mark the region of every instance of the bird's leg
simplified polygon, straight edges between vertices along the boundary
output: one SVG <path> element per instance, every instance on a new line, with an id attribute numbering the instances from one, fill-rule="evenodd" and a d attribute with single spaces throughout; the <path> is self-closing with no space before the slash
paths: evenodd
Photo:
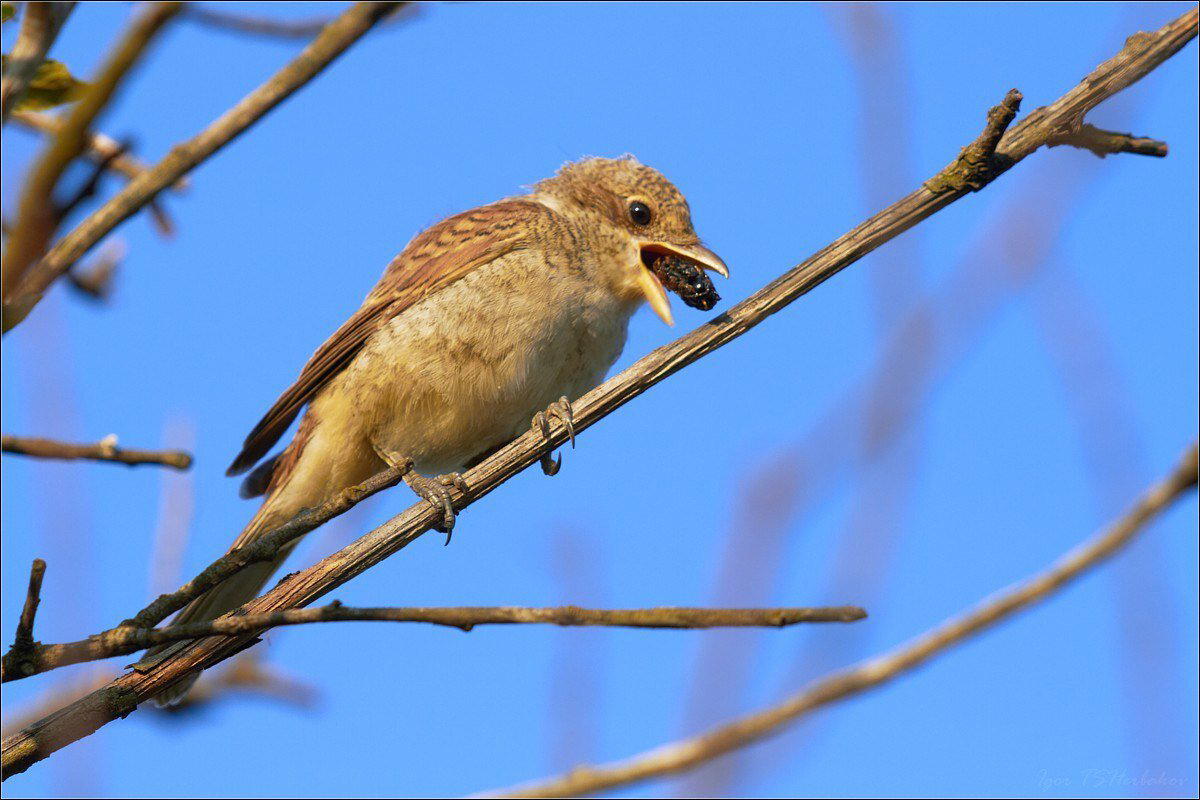
<path id="1" fill-rule="evenodd" d="M 549 405 L 546 410 L 537 412 L 532 419 L 531 427 L 536 432 L 540 432 L 545 439 L 550 437 L 548 415 L 557 417 L 567 429 L 572 449 L 575 445 L 575 437 L 572 405 L 567 397 L 563 396 L 557 401 Z M 555 459 L 550 452 L 541 456 L 540 465 L 542 470 L 547 476 L 552 476 L 558 473 L 561 467 L 562 460 L 560 455 Z"/>
<path id="2" fill-rule="evenodd" d="M 450 489 L 456 488 L 465 495 L 469 493 L 467 485 L 460 473 L 450 473 L 430 478 L 417 473 L 413 468 L 412 460 L 399 454 L 373 445 L 376 454 L 390 466 L 404 472 L 403 480 L 416 494 L 442 512 L 442 522 L 434 527 L 447 535 L 445 544 L 449 545 L 456 520 Z"/>
<path id="3" fill-rule="evenodd" d="M 465 494 L 467 490 L 466 484 L 460 473 L 449 473 L 429 478 L 411 470 L 404 477 L 405 482 L 416 494 L 442 511 L 442 522 L 434 527 L 446 535 L 446 546 L 450 543 L 456 517 L 452 503 L 451 488 L 456 488 Z"/>

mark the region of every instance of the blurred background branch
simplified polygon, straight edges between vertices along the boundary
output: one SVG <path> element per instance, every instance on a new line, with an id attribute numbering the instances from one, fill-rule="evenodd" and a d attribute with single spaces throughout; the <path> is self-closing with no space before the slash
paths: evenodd
<path id="1" fill-rule="evenodd" d="M 85 136 L 86 146 L 85 155 L 100 168 L 118 173 L 130 180 L 137 178 L 149 170 L 149 166 L 128 152 L 128 146 L 118 142 L 107 135 L 96 131 L 86 131 Z M 13 113 L 12 119 L 26 129 L 43 133 L 52 137 L 62 130 L 64 122 L 62 117 L 42 112 L 19 110 Z M 157 197 L 147 205 L 153 224 L 162 236 L 169 237 L 174 234 L 175 227 L 161 200 Z M 190 182 L 184 175 L 171 188 L 178 192 L 186 190 Z M 67 276 L 74 276 L 78 270 L 71 270 Z"/>
<path id="2" fill-rule="evenodd" d="M 100 163 L 130 179 L 138 178 L 151 167 L 136 157 L 122 150 L 121 145 L 111 137 L 101 132 L 89 130 L 85 134 L 86 155 L 94 162 Z M 13 114 L 12 119 L 26 129 L 55 137 L 62 129 L 64 124 L 63 118 L 46 112 L 28 111 L 18 111 Z M 190 182 L 188 177 L 183 176 L 171 187 L 181 191 L 186 189 Z"/>
<path id="3" fill-rule="evenodd" d="M 883 335 L 875 363 L 866 378 L 843 391 L 800 439 L 770 455 L 743 481 L 736 508 L 757 507 L 756 520 L 748 525 L 742 511 L 733 515 L 710 603 L 767 603 L 773 593 L 786 589 L 787 552 L 800 536 L 810 537 L 818 514 L 843 483 L 849 482 L 849 512 L 836 537 L 822 596 L 851 595 L 868 607 L 886 607 L 889 572 L 901 544 L 906 518 L 927 449 L 920 446 L 926 418 L 937 389 L 980 343 L 1007 307 L 1054 271 L 1052 257 L 1068 225 L 1104 173 L 1102 164 L 1064 159 L 1042 164 L 1020 182 L 935 289 L 921 292 L 914 231 L 897 241 L 910 243 L 904 260 L 881 261 L 887 250 L 872 256 L 874 270 L 905 273 L 904 288 L 874 283 L 877 308 L 895 296 L 890 322 L 877 313 L 876 320 Z M 898 59 L 890 10 L 869 4 L 835 8 L 830 15 L 845 34 L 864 98 L 860 118 L 867 199 L 899 193 L 889 182 L 909 156 L 894 149 L 905 144 L 910 91 L 897 83 L 906 70 Z M 737 713 L 747 701 L 755 661 L 763 656 L 761 640 L 750 632 L 707 633 L 697 661 L 682 730 L 686 734 Z M 689 774 L 678 789 L 681 796 L 740 794 L 750 776 L 788 765 L 812 752 L 813 720 L 751 755 L 745 751 Z M 865 653 L 872 631 L 850 630 L 833 640 L 803 641 L 781 682 L 779 692 L 850 662 Z M 1108 117 L 1125 120 L 1130 102 L 1123 94 L 1113 99 Z M 1157 683 L 1140 681 L 1140 702 L 1146 704 Z M 1117 569 L 1124 576 L 1141 557 L 1135 553 Z M 1135 489 L 1127 483 L 1114 497 L 1125 498 Z M 1123 39 L 1131 23 L 1124 21 L 1119 32 Z M 858 437 L 857 449 L 845 444 Z"/>
<path id="4" fill-rule="evenodd" d="M 21 233 L 30 223 L 17 220 L 4 253 L 4 332 L 19 324 L 40 300 L 46 289 L 114 228 L 154 200 L 157 195 L 228 144 L 292 94 L 307 84 L 397 5 L 393 2 L 363 2 L 350 7 L 332 22 L 286 66 L 192 139 L 175 146 L 156 166 L 132 181 L 48 250 L 49 234 L 45 226 L 34 226 L 41 234 Z M 114 75 L 106 95 L 102 90 L 107 84 L 103 77 L 68 118 L 68 129 L 61 130 L 55 141 L 66 143 L 51 148 L 56 157 L 47 159 L 43 168 L 34 172 L 43 178 L 28 181 L 21 205 L 21 216 L 37 219 L 47 215 L 45 201 L 53 184 L 67 161 L 59 162 L 63 156 L 75 157 L 83 148 L 83 131 L 114 89 L 124 59 L 115 57 L 110 67 Z M 162 4 L 144 18 L 146 30 L 179 12 L 179 4 Z M 129 50 L 134 51 L 144 28 L 132 27 L 126 43 Z"/>
<path id="5" fill-rule="evenodd" d="M 9 304 L 20 295 L 20 286 L 28 273 L 35 272 L 39 260 L 46 251 L 64 216 L 75 203 L 64 206 L 55 202 L 54 192 L 68 166 L 89 147 L 88 131 L 97 117 L 109 103 L 120 85 L 162 29 L 181 9 L 180 3 L 164 2 L 154 4 L 138 15 L 112 51 L 96 77 L 70 112 L 31 169 L 22 189 L 17 214 L 3 252 L 2 264 L 5 329 L 10 318 Z M 123 153 L 124 147 L 106 156 L 105 165 Z"/>
<path id="6" fill-rule="evenodd" d="M 881 568 L 894 550 L 920 460 L 920 376 L 931 370 L 939 350 L 932 340 L 930 312 L 940 306 L 957 308 L 955 298 L 934 298 L 925 290 L 921 248 L 923 229 L 917 226 L 865 260 L 880 358 L 874 374 L 838 398 L 798 444 L 774 453 L 743 479 L 732 518 L 712 595 L 713 603 L 722 604 L 733 598 L 765 597 L 779 590 L 794 523 L 822 504 L 847 459 L 863 477 L 835 557 L 836 570 L 844 565 L 854 570 L 855 586 L 877 598 L 880 594 Z M 881 207 L 918 181 L 913 159 L 914 133 L 910 110 L 913 102 L 909 71 L 892 10 L 870 2 L 826 6 L 826 16 L 846 47 L 858 89 L 857 148 L 865 210 Z M 742 709 L 764 642 L 749 632 L 719 631 L 705 636 L 694 667 L 683 722 L 685 735 L 730 717 Z M 743 759 L 731 758 L 690 772 L 677 786 L 678 797 L 721 796 L 735 793 L 743 778 Z M 849 645 L 845 637 L 823 640 L 818 649 L 842 651 Z M 832 581 L 840 591 L 849 582 Z"/>
<path id="7" fill-rule="evenodd" d="M 319 34 L 333 19 L 329 16 L 323 16 L 300 19 L 284 19 L 268 16 L 233 13 L 216 8 L 201 6 L 192 2 L 185 12 L 185 18 L 202 26 L 218 30 L 261 37 L 284 39 L 310 39 Z M 419 4 L 412 2 L 401 2 L 383 19 L 386 24 L 410 19 L 419 12 Z"/>
<path id="8" fill-rule="evenodd" d="M 166 708 L 154 708 L 149 711 L 163 719 L 179 722 L 193 719 L 216 704 L 234 699 L 260 697 L 270 699 L 302 711 L 312 710 L 316 707 L 321 693 L 316 687 L 264 662 L 260 650 L 245 653 L 232 659 L 223 668 L 205 673 L 182 703 Z M 40 718 L 93 692 L 113 679 L 113 671 L 100 667 L 60 680 L 32 702 L 6 713 L 0 728 L 0 735 L 7 737 Z"/>
<path id="9" fill-rule="evenodd" d="M 87 265 L 78 265 L 68 272 L 67 278 L 71 287 L 79 294 L 97 303 L 107 302 L 112 294 L 116 273 L 126 255 L 126 248 L 122 239 L 113 238 L 106 241 L 95 256 Z"/>
<path id="10" fill-rule="evenodd" d="M 690 739 L 663 745 L 634 758 L 598 767 L 581 766 L 560 777 L 493 793 L 505 797 L 563 797 L 589 794 L 688 769 L 751 744 L 819 708 L 886 683 L 1019 612 L 1046 599 L 1120 551 L 1154 519 L 1197 484 L 1197 448 L 1193 442 L 1174 471 L 1146 492 L 1124 517 L 1064 556 L 1048 569 L 984 601 L 974 609 L 946 621 L 909 642 L 853 668 L 826 676 L 783 702 Z"/>
<path id="11" fill-rule="evenodd" d="M 576 635 L 558 637 L 551 681 L 548 690 L 547 719 L 548 772 L 556 772 L 596 758 L 599 752 L 601 707 L 601 665 L 604 660 L 603 638 L 605 631 L 578 631 Z M 581 603 L 598 607 L 605 604 L 602 562 L 595 544 L 579 529 L 563 524 L 550 540 L 552 551 L 548 566 L 549 572 L 559 583 L 559 594 L 563 603 Z"/>

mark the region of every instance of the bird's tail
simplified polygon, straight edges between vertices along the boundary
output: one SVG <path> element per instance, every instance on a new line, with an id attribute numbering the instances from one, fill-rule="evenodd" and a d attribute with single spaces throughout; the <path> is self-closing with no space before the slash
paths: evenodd
<path id="1" fill-rule="evenodd" d="M 256 597 L 273 574 L 287 557 L 299 540 L 295 540 L 283 547 L 273 560 L 248 565 L 184 607 L 172 621 L 173 625 L 216 619 Z M 279 494 L 273 494 L 266 500 L 229 549 L 245 545 L 287 520 L 295 512 L 282 503 Z M 181 701 L 200 675 L 198 671 L 153 697 L 154 702 L 161 707 L 171 706 Z M 134 667 L 145 671 L 189 643 L 177 642 L 151 648 Z"/>

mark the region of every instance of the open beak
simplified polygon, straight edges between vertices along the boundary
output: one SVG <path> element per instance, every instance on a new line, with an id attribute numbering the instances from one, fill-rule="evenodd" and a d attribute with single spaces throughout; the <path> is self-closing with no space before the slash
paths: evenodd
<path id="1" fill-rule="evenodd" d="M 638 243 L 641 265 L 638 277 L 638 283 L 650 306 L 663 322 L 670 326 L 674 324 L 667 293 L 662 283 L 650 268 L 656 258 L 666 255 L 675 256 L 703 269 L 714 272 L 725 278 L 729 277 L 728 269 L 723 260 L 710 250 L 698 244 L 685 247 L 662 241 L 644 241 Z"/>

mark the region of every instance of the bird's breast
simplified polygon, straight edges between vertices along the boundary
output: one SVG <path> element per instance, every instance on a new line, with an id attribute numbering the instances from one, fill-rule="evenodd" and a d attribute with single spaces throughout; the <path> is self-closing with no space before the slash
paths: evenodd
<path id="1" fill-rule="evenodd" d="M 535 253 L 521 250 L 481 268 L 398 314 L 374 337 L 330 390 L 342 399 L 335 405 L 355 415 L 348 423 L 360 427 L 381 446 L 412 457 L 422 472 L 438 472 L 461 468 L 465 461 L 508 440 L 529 426 L 532 415 L 563 395 L 573 400 L 597 385 L 622 351 L 633 307 L 600 290 L 583 269 L 551 268 Z"/>

